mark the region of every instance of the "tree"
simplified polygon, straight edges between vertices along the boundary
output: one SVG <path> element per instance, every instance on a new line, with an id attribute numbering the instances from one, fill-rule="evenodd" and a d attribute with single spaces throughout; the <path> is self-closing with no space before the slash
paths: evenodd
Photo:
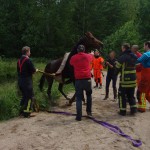
<path id="1" fill-rule="evenodd" d="M 137 22 L 139 26 L 137 27 L 139 27 L 139 31 L 141 36 L 141 40 L 144 41 L 150 40 L 150 33 L 149 35 L 150 27 L 150 14 L 149 16 L 150 12 L 150 1 L 148 0 L 140 0 L 140 5 L 139 10 L 138 17 L 136 21 Z"/>

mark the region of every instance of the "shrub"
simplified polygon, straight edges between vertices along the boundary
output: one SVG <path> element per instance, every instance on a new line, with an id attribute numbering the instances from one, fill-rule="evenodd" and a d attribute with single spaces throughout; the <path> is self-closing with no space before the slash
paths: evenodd
<path id="1" fill-rule="evenodd" d="M 114 33 L 106 38 L 105 42 L 104 42 L 106 46 L 105 47 L 106 54 L 110 49 L 114 50 L 118 53 L 119 52 L 120 54 L 121 45 L 126 42 L 131 44 L 132 45 L 134 44 L 141 45 L 143 44 L 140 42 L 140 34 L 139 36 L 137 25 L 133 22 L 135 21 L 131 21 L 127 22 L 119 29 Z"/>
<path id="2" fill-rule="evenodd" d="M 21 97 L 18 95 L 17 86 L 17 79 L 16 64 L 17 60 L 13 59 L 0 59 L 0 83 L 1 81 L 0 88 L 0 120 L 5 120 L 14 117 L 18 116 L 20 105 L 19 107 Z M 47 84 L 45 84 L 43 92 L 40 91 L 38 87 L 39 81 L 42 74 L 38 73 L 37 73 L 33 75 L 33 85 L 34 89 L 35 97 L 39 105 L 41 110 L 46 110 L 49 105 L 48 99 L 46 91 L 47 91 Z M 52 93 L 53 101 L 54 103 L 58 103 L 58 99 L 61 95 L 59 91 L 58 90 L 58 83 L 56 82 L 54 82 L 54 84 L 52 88 Z M 33 59 L 34 62 L 36 67 L 42 70 L 44 70 L 47 60 L 43 59 Z M 71 84 L 64 87 L 64 91 L 67 93 L 72 90 L 74 89 L 72 85 Z M 11 75 L 11 79 L 10 81 L 10 77 Z"/>

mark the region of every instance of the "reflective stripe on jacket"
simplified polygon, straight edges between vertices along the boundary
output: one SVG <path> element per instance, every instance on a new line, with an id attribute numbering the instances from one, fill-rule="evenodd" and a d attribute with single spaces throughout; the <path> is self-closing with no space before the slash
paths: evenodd
<path id="1" fill-rule="evenodd" d="M 116 67 L 119 73 L 120 72 L 121 74 L 120 79 L 120 83 L 121 87 L 129 88 L 132 87 L 136 87 L 136 70 L 135 66 L 137 58 L 130 50 L 127 50 L 123 52 L 122 55 L 121 55 L 116 63 Z"/>

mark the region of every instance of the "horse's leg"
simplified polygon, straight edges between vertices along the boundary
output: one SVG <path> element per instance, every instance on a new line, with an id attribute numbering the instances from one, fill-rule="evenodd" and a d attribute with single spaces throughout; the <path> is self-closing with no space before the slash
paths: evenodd
<path id="1" fill-rule="evenodd" d="M 69 99 L 69 104 L 67 105 L 71 106 L 74 101 L 75 103 L 75 100 L 76 96 L 75 98 L 76 94 L 75 92 L 74 94 L 70 100 Z M 75 88 L 75 81 L 73 80 L 72 79 L 73 83 L 73 84 Z"/>
<path id="2" fill-rule="evenodd" d="M 70 79 L 66 81 L 63 83 L 66 85 L 72 83 L 72 79 Z"/>
<path id="3" fill-rule="evenodd" d="M 67 97 L 67 96 L 63 91 L 63 86 L 64 84 L 63 83 L 59 83 L 59 85 L 58 89 L 63 96 L 68 100 L 69 100 L 71 99 Z"/>
<path id="4" fill-rule="evenodd" d="M 75 103 L 75 100 L 76 96 L 75 98 L 76 92 L 71 99 L 69 101 L 69 106 L 71 106 L 74 101 Z M 83 99 L 82 99 L 84 106 L 86 104 L 84 96 L 84 92 L 83 95 Z M 75 87 L 75 82 L 73 82 L 73 83 Z"/>
<path id="5" fill-rule="evenodd" d="M 47 78 L 48 84 L 47 94 L 50 100 L 51 100 L 51 90 L 53 83 L 54 79 L 50 77 L 51 78 Z"/>
<path id="6" fill-rule="evenodd" d="M 68 107 L 69 106 L 71 106 L 74 101 L 75 103 L 75 93 L 69 101 Z"/>
<path id="7" fill-rule="evenodd" d="M 50 77 L 49 79 L 49 77 L 47 78 L 48 84 L 47 94 L 48 96 L 48 104 L 47 111 L 51 111 L 51 107 L 53 104 L 53 100 L 51 94 L 51 90 L 53 83 L 54 79 Z"/>

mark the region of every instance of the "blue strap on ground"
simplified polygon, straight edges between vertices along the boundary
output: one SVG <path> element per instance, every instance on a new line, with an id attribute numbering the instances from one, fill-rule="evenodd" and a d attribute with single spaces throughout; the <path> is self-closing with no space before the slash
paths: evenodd
<path id="1" fill-rule="evenodd" d="M 143 144 L 142 143 L 140 140 L 136 140 L 127 135 L 117 126 L 115 126 L 106 122 L 101 121 L 93 117 L 84 116 L 82 117 L 86 117 L 99 124 L 110 130 L 119 135 L 120 135 L 125 138 L 131 141 L 134 147 L 139 147 Z M 70 112 L 55 111 L 50 111 L 50 113 L 58 114 L 70 116 L 76 116 L 76 114 L 68 113 Z"/>

